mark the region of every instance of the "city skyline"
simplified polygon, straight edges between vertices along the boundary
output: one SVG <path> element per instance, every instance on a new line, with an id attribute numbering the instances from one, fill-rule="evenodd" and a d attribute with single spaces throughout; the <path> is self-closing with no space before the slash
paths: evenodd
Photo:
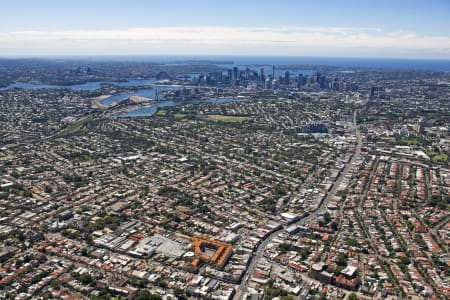
<path id="1" fill-rule="evenodd" d="M 349 57 L 450 59 L 450 3 L 443 1 L 434 1 L 430 4 L 417 1 L 376 2 L 356 1 L 309 3 L 305 1 L 286 1 L 282 4 L 263 1 L 212 3 L 201 1 L 190 3 L 179 1 L 160 2 L 135 0 L 122 5 L 119 1 L 78 1 L 73 4 L 54 1 L 20 1 L 2 4 L 5 15 L 0 22 L 1 56 L 11 57 L 24 56 L 68 55 L 253 55 Z"/>

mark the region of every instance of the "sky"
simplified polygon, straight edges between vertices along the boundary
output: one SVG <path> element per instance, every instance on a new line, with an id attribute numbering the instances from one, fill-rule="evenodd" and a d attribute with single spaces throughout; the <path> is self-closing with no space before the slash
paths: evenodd
<path id="1" fill-rule="evenodd" d="M 417 0 L 280 0 L 227 0 L 223 1 L 205 0 L 83 0 L 72 1 L 51 0 L 0 0 L 0 56 L 12 57 L 21 56 L 88 55 L 231 55 L 288 56 L 365 57 L 403 58 L 450 59 L 450 0 Z"/>

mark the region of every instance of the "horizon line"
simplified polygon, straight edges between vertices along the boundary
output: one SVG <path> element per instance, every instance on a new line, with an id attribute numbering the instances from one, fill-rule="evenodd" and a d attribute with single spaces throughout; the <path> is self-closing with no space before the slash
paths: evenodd
<path id="1" fill-rule="evenodd" d="M 65 58 L 69 59 L 76 58 L 128 58 L 133 57 L 138 58 L 140 57 L 145 58 L 149 58 L 153 57 L 158 58 L 184 58 L 187 60 L 191 58 L 212 58 L 216 59 L 227 58 L 239 58 L 243 57 L 250 58 L 301 58 L 328 59 L 362 59 L 385 60 L 415 60 L 438 61 L 450 61 L 450 58 L 434 57 L 412 57 L 390 56 L 337 56 L 319 55 L 315 56 L 309 55 L 283 55 L 237 54 L 164 54 L 143 54 L 138 54 L 41 54 L 19 55 L 0 55 L 0 59 L 32 59 L 55 58 Z"/>

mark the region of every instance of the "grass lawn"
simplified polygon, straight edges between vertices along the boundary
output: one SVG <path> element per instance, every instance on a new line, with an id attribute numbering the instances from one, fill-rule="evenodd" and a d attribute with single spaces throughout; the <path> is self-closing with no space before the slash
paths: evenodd
<path id="1" fill-rule="evenodd" d="M 400 140 L 400 142 L 406 145 L 421 145 L 422 143 L 416 138 L 412 138 L 402 137 Z"/>
<path id="2" fill-rule="evenodd" d="M 86 116 L 81 118 L 75 122 L 68 125 L 66 129 L 64 131 L 65 134 L 71 134 L 80 131 L 84 124 L 89 123 L 87 122 L 92 121 L 93 117 L 92 115 L 88 115 Z"/>
<path id="3" fill-rule="evenodd" d="M 439 153 L 431 151 L 430 151 L 426 153 L 432 160 L 434 162 L 446 162 L 448 159 L 448 154 L 447 154 L 443 152 Z"/>
<path id="4" fill-rule="evenodd" d="M 448 155 L 444 153 L 439 153 L 441 154 L 432 157 L 432 160 L 436 162 L 446 162 L 448 159 Z"/>
<path id="5" fill-rule="evenodd" d="M 212 115 L 208 117 L 208 120 L 226 122 L 237 123 L 241 123 L 252 119 L 251 117 L 235 116 L 214 115 L 213 115 Z"/>
<path id="6" fill-rule="evenodd" d="M 167 112 L 166 110 L 161 109 L 157 111 L 156 114 L 158 116 L 166 116 Z"/>
<path id="7" fill-rule="evenodd" d="M 186 114 L 178 113 L 175 113 L 174 116 L 175 119 L 181 119 L 189 115 Z"/>

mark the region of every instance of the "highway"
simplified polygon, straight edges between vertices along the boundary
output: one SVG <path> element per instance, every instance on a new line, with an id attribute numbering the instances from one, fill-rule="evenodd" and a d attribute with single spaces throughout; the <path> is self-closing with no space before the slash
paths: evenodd
<path id="1" fill-rule="evenodd" d="M 335 195 L 339 186 L 349 171 L 353 163 L 359 158 L 362 145 L 362 139 L 356 123 L 357 111 L 356 109 L 353 116 L 353 121 L 355 130 L 355 134 L 357 138 L 357 143 L 355 147 L 355 151 L 351 159 L 345 166 L 343 170 L 333 184 L 333 186 L 317 209 L 293 224 L 300 225 L 305 225 L 311 220 L 317 217 L 317 215 L 323 212 L 326 208 L 329 202 Z M 244 275 L 241 283 L 236 292 L 234 299 L 239 300 L 243 299 L 248 286 L 249 279 L 252 275 L 256 267 L 263 256 L 266 246 L 285 228 L 281 228 L 272 233 L 257 247 L 255 255 L 251 259 L 251 261 Z"/>

